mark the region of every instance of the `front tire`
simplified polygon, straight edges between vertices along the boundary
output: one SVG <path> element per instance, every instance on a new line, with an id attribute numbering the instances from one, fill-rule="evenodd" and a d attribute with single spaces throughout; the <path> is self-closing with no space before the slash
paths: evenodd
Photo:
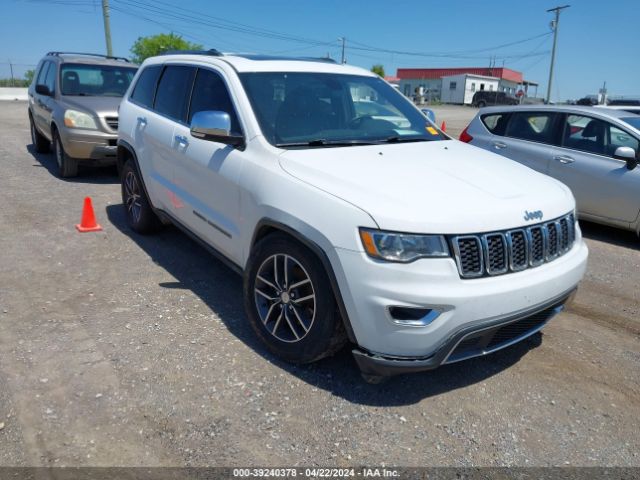
<path id="1" fill-rule="evenodd" d="M 32 143 L 37 153 L 48 153 L 50 149 L 50 143 L 37 129 L 34 122 L 32 117 L 29 114 L 30 126 L 30 130 Z"/>
<path id="2" fill-rule="evenodd" d="M 154 211 L 147 197 L 141 180 L 137 170 L 131 161 L 127 161 L 122 169 L 121 184 L 121 189 L 122 199 L 127 218 L 127 222 L 131 229 L 138 233 L 143 234 L 151 233 L 159 229 L 161 223 Z"/>
<path id="3" fill-rule="evenodd" d="M 273 234 L 266 237 L 256 245 L 250 257 L 244 278 L 244 296 L 245 308 L 252 328 L 272 353 L 285 360 L 294 363 L 309 363 L 336 353 L 345 343 L 344 327 L 338 313 L 332 289 L 322 264 L 316 256 L 305 247 L 284 234 Z"/>
<path id="4" fill-rule="evenodd" d="M 478 108 L 482 108 L 486 107 L 487 103 L 485 101 L 481 100 L 482 101 L 477 102 L 477 106 Z"/>
<path id="5" fill-rule="evenodd" d="M 58 167 L 58 173 L 61 178 L 65 178 L 76 177 L 78 173 L 78 161 L 68 156 L 64 150 L 58 131 L 53 129 L 53 138 L 54 154 Z"/>

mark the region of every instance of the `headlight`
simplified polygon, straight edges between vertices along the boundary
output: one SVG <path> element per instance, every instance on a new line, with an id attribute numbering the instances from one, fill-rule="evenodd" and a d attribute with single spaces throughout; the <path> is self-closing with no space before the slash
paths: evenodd
<path id="1" fill-rule="evenodd" d="M 64 123 L 66 127 L 73 128 L 96 129 L 98 128 L 93 118 L 89 115 L 85 113 L 79 111 L 71 110 L 66 110 L 64 116 Z"/>
<path id="2" fill-rule="evenodd" d="M 420 235 L 408 234 L 361 228 L 359 232 L 364 247 L 369 256 L 387 261 L 407 263 L 415 260 L 419 258 L 430 257 L 450 257 L 449 248 L 443 235 Z"/>

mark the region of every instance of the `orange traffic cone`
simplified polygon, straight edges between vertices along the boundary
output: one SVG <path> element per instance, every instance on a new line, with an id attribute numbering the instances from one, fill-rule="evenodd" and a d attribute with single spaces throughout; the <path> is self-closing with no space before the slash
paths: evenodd
<path id="1" fill-rule="evenodd" d="M 92 204 L 91 197 L 85 197 L 84 202 L 82 214 L 81 223 L 76 225 L 77 230 L 81 232 L 86 232 L 101 231 L 102 227 L 98 224 L 97 224 Z"/>
<path id="2" fill-rule="evenodd" d="M 444 120 L 441 125 L 441 131 L 446 132 L 446 123 Z"/>

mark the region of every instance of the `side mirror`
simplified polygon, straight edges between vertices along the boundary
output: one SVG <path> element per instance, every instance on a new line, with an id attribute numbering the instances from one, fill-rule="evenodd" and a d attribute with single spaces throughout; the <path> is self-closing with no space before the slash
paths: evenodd
<path id="1" fill-rule="evenodd" d="M 628 170 L 633 170 L 638 164 L 638 160 L 636 156 L 636 152 L 632 147 L 621 146 L 616 149 L 613 157 L 616 159 L 621 160 L 626 162 Z"/>
<path id="2" fill-rule="evenodd" d="M 37 84 L 35 88 L 36 93 L 47 96 L 52 96 L 52 93 L 46 85 L 42 84 Z"/>
<path id="3" fill-rule="evenodd" d="M 190 133 L 193 137 L 202 139 L 240 147 L 244 145 L 244 137 L 231 134 L 231 121 L 228 113 L 220 111 L 201 111 L 194 114 L 191 121 Z"/>
<path id="4" fill-rule="evenodd" d="M 435 123 L 436 119 L 435 113 L 430 109 L 421 109 L 422 113 L 432 122 Z"/>

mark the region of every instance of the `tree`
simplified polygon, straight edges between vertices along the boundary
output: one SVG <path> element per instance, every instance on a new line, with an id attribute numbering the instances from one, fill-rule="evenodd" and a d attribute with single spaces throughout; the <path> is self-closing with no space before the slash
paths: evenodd
<path id="1" fill-rule="evenodd" d="M 32 82 L 33 78 L 35 74 L 35 70 L 33 69 L 29 69 L 24 73 L 24 77 L 27 84 L 28 85 L 30 85 Z"/>
<path id="2" fill-rule="evenodd" d="M 385 77 L 385 71 L 383 65 L 379 64 L 377 64 L 372 66 L 371 71 L 376 74 L 383 78 Z"/>
<path id="3" fill-rule="evenodd" d="M 24 88 L 29 86 L 29 85 L 25 79 L 13 78 L 2 78 L 4 79 L 0 79 L 0 87 L 9 87 Z"/>
<path id="4" fill-rule="evenodd" d="M 146 58 L 157 55 L 172 50 L 202 50 L 203 46 L 198 44 L 192 43 L 185 40 L 179 35 L 172 33 L 167 34 L 161 34 L 144 37 L 140 37 L 135 41 L 130 50 L 133 55 L 132 61 L 139 64 L 143 62 Z"/>

